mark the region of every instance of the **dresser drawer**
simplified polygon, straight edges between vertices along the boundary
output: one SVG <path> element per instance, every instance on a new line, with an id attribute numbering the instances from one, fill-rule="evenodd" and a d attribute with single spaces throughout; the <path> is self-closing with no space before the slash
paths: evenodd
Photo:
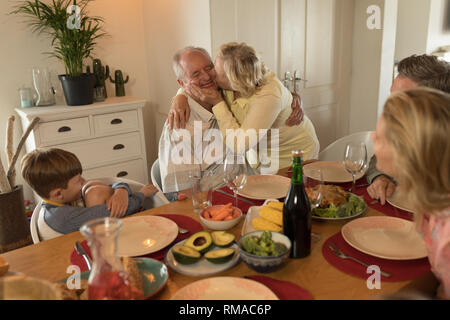
<path id="1" fill-rule="evenodd" d="M 96 115 L 93 117 L 94 121 L 94 130 L 96 136 L 102 136 L 120 133 L 125 132 L 138 131 L 139 127 L 138 117 L 136 109 L 131 111 L 120 112 L 101 115 Z"/>
<path id="2" fill-rule="evenodd" d="M 85 169 L 102 166 L 124 160 L 141 157 L 142 152 L 141 141 L 139 132 L 135 132 L 121 135 L 88 140 L 81 142 L 60 145 L 54 146 L 72 152 L 79 158 L 84 170 Z"/>
<path id="3" fill-rule="evenodd" d="M 55 121 L 51 122 L 45 122 L 39 125 L 38 129 L 41 143 L 40 142 L 40 146 L 48 146 L 57 143 L 63 143 L 67 142 L 76 141 L 83 139 L 89 138 L 91 136 L 91 132 L 88 117 L 78 118 L 72 119 Z"/>
<path id="4" fill-rule="evenodd" d="M 144 161 L 142 159 L 139 159 L 111 165 L 99 168 L 95 168 L 83 171 L 83 177 L 88 180 L 93 179 L 107 177 L 118 177 L 133 180 L 145 184 L 147 183 L 148 179 L 145 175 L 144 165 Z"/>

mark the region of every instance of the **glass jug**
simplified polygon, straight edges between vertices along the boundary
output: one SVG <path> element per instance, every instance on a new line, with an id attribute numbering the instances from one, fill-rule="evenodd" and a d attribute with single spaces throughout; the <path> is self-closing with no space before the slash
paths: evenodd
<path id="1" fill-rule="evenodd" d="M 118 236 L 122 227 L 122 223 L 119 219 L 113 218 L 100 218 L 89 221 L 80 228 L 80 232 L 86 237 L 92 252 L 93 260 L 93 264 L 88 281 L 88 296 L 89 300 L 130 300 L 134 298 L 132 288 L 129 281 L 129 275 L 125 272 L 121 261 L 117 254 L 117 244 Z"/>
<path id="2" fill-rule="evenodd" d="M 51 82 L 49 70 L 45 68 L 41 69 L 39 68 L 35 68 L 32 70 L 33 76 L 33 80 L 34 88 L 37 94 L 37 100 L 35 106 L 47 106 L 55 104 L 55 90 Z"/>

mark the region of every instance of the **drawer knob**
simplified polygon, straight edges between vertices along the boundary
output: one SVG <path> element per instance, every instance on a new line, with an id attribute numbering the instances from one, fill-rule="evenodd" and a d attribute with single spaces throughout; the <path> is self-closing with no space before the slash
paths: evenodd
<path id="1" fill-rule="evenodd" d="M 64 126 L 60 128 L 59 127 L 58 132 L 66 132 L 71 131 L 71 128 L 67 126 Z"/>
<path id="2" fill-rule="evenodd" d="M 122 144 L 118 144 L 114 146 L 113 149 L 114 150 L 118 150 L 123 149 L 126 147 Z"/>
<path id="3" fill-rule="evenodd" d="M 117 118 L 116 118 L 112 120 L 111 123 L 113 125 L 117 124 L 121 124 L 122 122 L 122 120 Z"/>
<path id="4" fill-rule="evenodd" d="M 128 172 L 124 171 L 120 171 L 116 176 L 117 177 L 123 177 L 128 175 Z"/>

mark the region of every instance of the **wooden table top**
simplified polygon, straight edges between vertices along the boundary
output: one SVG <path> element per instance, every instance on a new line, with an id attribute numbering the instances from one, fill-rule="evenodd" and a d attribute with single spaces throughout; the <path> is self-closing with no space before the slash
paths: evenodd
<path id="1" fill-rule="evenodd" d="M 312 231 L 320 234 L 321 238 L 317 243 L 313 241 L 310 256 L 302 259 L 290 259 L 285 266 L 274 272 L 265 275 L 281 280 L 293 282 L 309 291 L 315 299 L 344 299 L 370 299 L 394 293 L 412 281 L 392 282 L 381 282 L 381 289 L 367 289 L 366 280 L 349 275 L 340 271 L 328 263 L 322 255 L 322 245 L 328 238 L 338 232 L 346 222 L 325 222 L 313 220 L 312 225 Z M 65 272 L 70 264 L 70 255 L 74 248 L 75 240 L 83 241 L 84 237 L 77 231 L 66 235 L 5 253 L 1 255 L 10 265 L 10 271 L 26 273 L 26 275 L 52 281 L 58 281 L 71 275 Z M 151 299 L 169 299 L 181 288 L 193 282 L 208 277 L 195 277 L 183 275 L 176 272 L 168 267 L 169 273 L 169 279 L 165 288 Z M 183 214 L 199 221 L 198 215 L 194 213 L 191 200 L 188 199 L 141 212 L 132 216 L 163 214 Z M 242 260 L 234 267 L 214 276 L 224 276 L 241 277 L 260 274 L 248 267 Z M 237 240 L 240 236 L 244 218 L 238 225 L 228 231 L 235 234 Z M 370 216 L 383 214 L 369 207 L 365 215 Z M 285 170 L 280 170 L 280 174 L 284 175 Z"/>

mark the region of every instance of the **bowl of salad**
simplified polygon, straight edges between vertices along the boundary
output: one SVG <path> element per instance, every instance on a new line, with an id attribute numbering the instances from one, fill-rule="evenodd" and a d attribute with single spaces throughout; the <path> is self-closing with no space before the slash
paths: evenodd
<path id="1" fill-rule="evenodd" d="M 288 259 L 291 248 L 291 242 L 289 238 L 282 233 L 267 231 L 257 231 L 248 233 L 239 239 L 238 244 L 241 259 L 251 268 L 256 271 L 262 273 L 266 273 L 274 271 L 283 266 Z"/>
<path id="2" fill-rule="evenodd" d="M 342 220 L 354 218 L 364 213 L 367 208 L 367 205 L 362 197 L 346 191 L 342 187 L 334 185 L 317 185 L 311 188 L 305 188 L 305 190 L 311 203 L 311 204 L 316 203 L 315 199 L 321 198 L 317 208 L 312 204 L 312 218 L 320 220 Z"/>

